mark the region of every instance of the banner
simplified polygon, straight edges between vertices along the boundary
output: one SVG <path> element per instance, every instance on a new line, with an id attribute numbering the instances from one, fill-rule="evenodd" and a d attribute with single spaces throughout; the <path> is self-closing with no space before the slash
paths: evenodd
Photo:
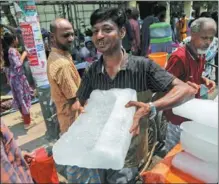
<path id="1" fill-rule="evenodd" d="M 14 3 L 15 12 L 18 19 L 19 23 L 21 29 L 25 47 L 28 54 L 27 58 L 28 58 L 33 77 L 35 79 L 37 87 L 43 86 L 49 84 L 47 76 L 47 60 L 42 36 L 39 21 L 38 15 L 36 10 L 36 6 L 34 0 L 30 0 L 26 1 L 19 1 Z"/>

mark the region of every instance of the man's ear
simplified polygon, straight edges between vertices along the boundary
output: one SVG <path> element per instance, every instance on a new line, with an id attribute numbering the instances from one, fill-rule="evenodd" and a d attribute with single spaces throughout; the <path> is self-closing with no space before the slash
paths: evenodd
<path id="1" fill-rule="evenodd" d="M 51 32 L 50 34 L 50 38 L 53 39 L 54 39 L 55 34 Z"/>
<path id="2" fill-rule="evenodd" d="M 122 27 L 120 30 L 120 38 L 123 39 L 125 37 L 126 31 L 125 27 Z"/>
<path id="3" fill-rule="evenodd" d="M 51 32 L 50 35 L 50 46 L 54 46 L 55 44 L 55 34 Z"/>

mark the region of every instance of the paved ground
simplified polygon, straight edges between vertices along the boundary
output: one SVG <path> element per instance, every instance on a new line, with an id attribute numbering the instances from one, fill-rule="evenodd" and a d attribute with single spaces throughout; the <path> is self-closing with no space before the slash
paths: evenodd
<path id="1" fill-rule="evenodd" d="M 49 140 L 45 139 L 45 135 L 46 129 L 43 117 L 41 111 L 40 104 L 38 103 L 31 107 L 31 115 L 32 121 L 35 125 L 31 128 L 28 130 L 23 129 L 23 124 L 21 116 L 19 112 L 12 113 L 1 117 L 5 123 L 10 129 L 13 133 L 15 139 L 22 150 L 25 150 L 29 152 L 32 152 L 33 150 L 42 146 L 50 146 L 54 143 L 47 141 Z M 67 183 L 66 179 L 60 174 L 58 173 L 63 173 L 63 167 L 58 165 L 57 170 L 60 183 Z"/>
<path id="2" fill-rule="evenodd" d="M 12 113 L 4 116 L 2 118 L 5 123 L 10 129 L 13 133 L 14 134 L 14 138 L 16 139 L 18 144 L 21 148 L 22 149 L 31 151 L 41 146 L 49 143 L 45 138 L 44 134 L 45 134 L 46 129 L 43 117 L 41 111 L 39 103 L 34 105 L 31 108 L 31 114 L 32 122 L 36 124 L 33 127 L 28 130 L 24 130 L 21 116 L 19 112 Z"/>

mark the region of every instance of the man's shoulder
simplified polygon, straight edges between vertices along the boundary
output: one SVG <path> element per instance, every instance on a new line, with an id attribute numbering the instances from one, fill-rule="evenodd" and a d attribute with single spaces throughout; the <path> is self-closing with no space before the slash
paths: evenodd
<path id="1" fill-rule="evenodd" d="M 135 66 L 139 64 L 143 64 L 151 62 L 150 61 L 150 59 L 143 56 L 138 56 L 130 55 L 128 58 L 128 62 L 131 63 L 135 64 L 133 65 Z"/>
<path id="2" fill-rule="evenodd" d="M 72 63 L 68 60 L 68 59 L 61 55 L 57 56 L 59 55 L 54 55 L 51 53 L 52 55 L 49 56 L 48 61 L 48 73 L 52 75 L 55 75 L 57 72 L 62 70 L 66 68 L 71 68 L 71 64 L 74 64 Z"/>
<path id="3" fill-rule="evenodd" d="M 48 63 L 51 63 L 61 59 L 63 59 L 63 55 L 62 55 L 59 53 L 52 51 L 51 51 L 48 58 Z"/>
<path id="4" fill-rule="evenodd" d="M 55 66 L 61 66 L 59 67 L 70 64 L 69 59 L 63 55 L 59 53 L 53 52 L 51 52 L 48 58 L 48 64 Z"/>
<path id="5" fill-rule="evenodd" d="M 184 45 L 179 47 L 173 52 L 172 52 L 171 56 L 177 56 L 181 58 L 185 58 L 183 57 L 186 56 L 186 45 Z"/>
<path id="6" fill-rule="evenodd" d="M 184 47 L 180 47 L 175 50 L 171 55 L 168 60 L 166 68 L 174 63 L 180 63 L 178 62 L 183 63 L 185 64 L 186 60 L 186 47 L 182 46 Z"/>
<path id="7" fill-rule="evenodd" d="M 129 62 L 142 62 L 149 61 L 149 59 L 147 59 L 147 58 L 143 56 L 139 56 L 129 55 L 128 58 Z"/>
<path id="8" fill-rule="evenodd" d="M 151 62 L 151 60 L 142 56 L 137 56 L 131 55 L 128 57 L 128 61 L 127 68 L 130 70 L 139 72 L 137 71 L 143 71 L 147 70 L 147 69 L 149 66 Z"/>

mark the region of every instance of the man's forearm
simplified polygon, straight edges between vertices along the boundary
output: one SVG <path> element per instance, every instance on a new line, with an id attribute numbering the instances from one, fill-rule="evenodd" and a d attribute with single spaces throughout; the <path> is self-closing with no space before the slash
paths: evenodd
<path id="1" fill-rule="evenodd" d="M 177 106 L 182 104 L 187 101 L 195 97 L 196 91 L 196 90 L 191 87 L 187 84 L 183 82 L 178 79 L 175 79 L 172 84 L 173 86 L 173 88 L 163 97 L 153 102 L 157 109 L 157 110 L 161 110 L 170 109 Z"/>

